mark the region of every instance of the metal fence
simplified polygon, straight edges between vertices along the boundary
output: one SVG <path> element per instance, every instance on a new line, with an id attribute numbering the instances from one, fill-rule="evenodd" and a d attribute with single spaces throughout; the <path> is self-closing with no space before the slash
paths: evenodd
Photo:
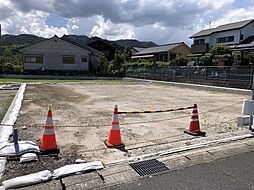
<path id="1" fill-rule="evenodd" d="M 249 66 L 233 67 L 206 67 L 196 66 L 190 67 L 186 66 L 182 67 L 178 66 L 171 66 L 169 67 L 130 67 L 126 68 L 126 76 L 128 77 L 149 79 L 158 80 L 170 81 L 177 82 L 187 82 L 192 83 L 213 85 L 231 87 L 249 89 L 251 89 L 252 85 L 253 67 Z"/>

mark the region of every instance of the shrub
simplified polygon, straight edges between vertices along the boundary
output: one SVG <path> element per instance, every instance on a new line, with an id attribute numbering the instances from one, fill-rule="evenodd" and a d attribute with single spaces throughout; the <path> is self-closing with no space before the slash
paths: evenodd
<path id="1" fill-rule="evenodd" d="M 213 64 L 211 57 L 205 56 L 201 56 L 199 60 L 201 66 L 212 66 Z"/>
<path id="2" fill-rule="evenodd" d="M 170 61 L 168 62 L 156 62 L 156 65 L 160 67 L 167 67 L 172 65 L 172 62 Z"/>
<path id="3" fill-rule="evenodd" d="M 187 63 L 193 59 L 186 57 L 179 57 L 175 59 L 174 59 L 171 61 L 172 65 L 179 66 L 187 66 Z"/>
<path id="4" fill-rule="evenodd" d="M 13 63 L 7 62 L 8 63 L 4 63 L 2 66 L 2 69 L 3 73 L 10 74 L 15 74 L 22 73 L 23 69 L 24 68 L 20 65 L 14 65 Z"/>
<path id="5" fill-rule="evenodd" d="M 214 55 L 219 55 L 230 54 L 230 50 L 229 47 L 225 46 L 227 45 L 216 44 L 216 45 L 212 47 L 212 48 L 208 51 Z"/>

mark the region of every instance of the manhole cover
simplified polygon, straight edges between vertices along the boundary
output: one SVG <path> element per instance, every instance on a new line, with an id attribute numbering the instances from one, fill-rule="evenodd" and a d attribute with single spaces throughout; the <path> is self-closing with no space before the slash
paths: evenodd
<path id="1" fill-rule="evenodd" d="M 151 160 L 143 161 L 135 163 L 129 164 L 140 176 L 143 176 L 157 173 L 169 170 L 170 169 L 166 167 L 164 163 L 157 161 L 159 160 L 153 159 Z"/>

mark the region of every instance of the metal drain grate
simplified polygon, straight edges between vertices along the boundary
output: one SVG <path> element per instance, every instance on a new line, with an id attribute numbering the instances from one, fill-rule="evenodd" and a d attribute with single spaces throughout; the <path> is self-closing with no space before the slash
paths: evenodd
<path id="1" fill-rule="evenodd" d="M 164 163 L 157 161 L 159 160 L 153 159 L 151 160 L 143 161 L 135 163 L 129 164 L 140 176 L 143 176 L 157 173 L 169 170 L 170 169 L 166 167 Z"/>

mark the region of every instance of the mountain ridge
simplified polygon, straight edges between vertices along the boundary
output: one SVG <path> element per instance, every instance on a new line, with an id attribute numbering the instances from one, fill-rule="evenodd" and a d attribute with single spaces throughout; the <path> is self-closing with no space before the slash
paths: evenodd
<path id="1" fill-rule="evenodd" d="M 112 40 L 108 40 L 97 37 L 89 37 L 85 35 L 74 35 L 72 34 L 67 36 L 81 43 L 86 44 L 90 43 L 92 41 L 97 38 L 107 42 L 113 46 L 117 49 L 121 51 L 122 50 L 126 47 L 151 47 L 158 46 L 157 44 L 151 41 L 139 41 L 135 39 L 128 39 Z M 40 42 L 50 38 L 45 38 L 30 34 L 22 34 L 16 35 L 4 34 L 6 35 L 2 35 L 2 42 L 3 46 L 19 45 L 22 46 L 26 47 Z"/>

